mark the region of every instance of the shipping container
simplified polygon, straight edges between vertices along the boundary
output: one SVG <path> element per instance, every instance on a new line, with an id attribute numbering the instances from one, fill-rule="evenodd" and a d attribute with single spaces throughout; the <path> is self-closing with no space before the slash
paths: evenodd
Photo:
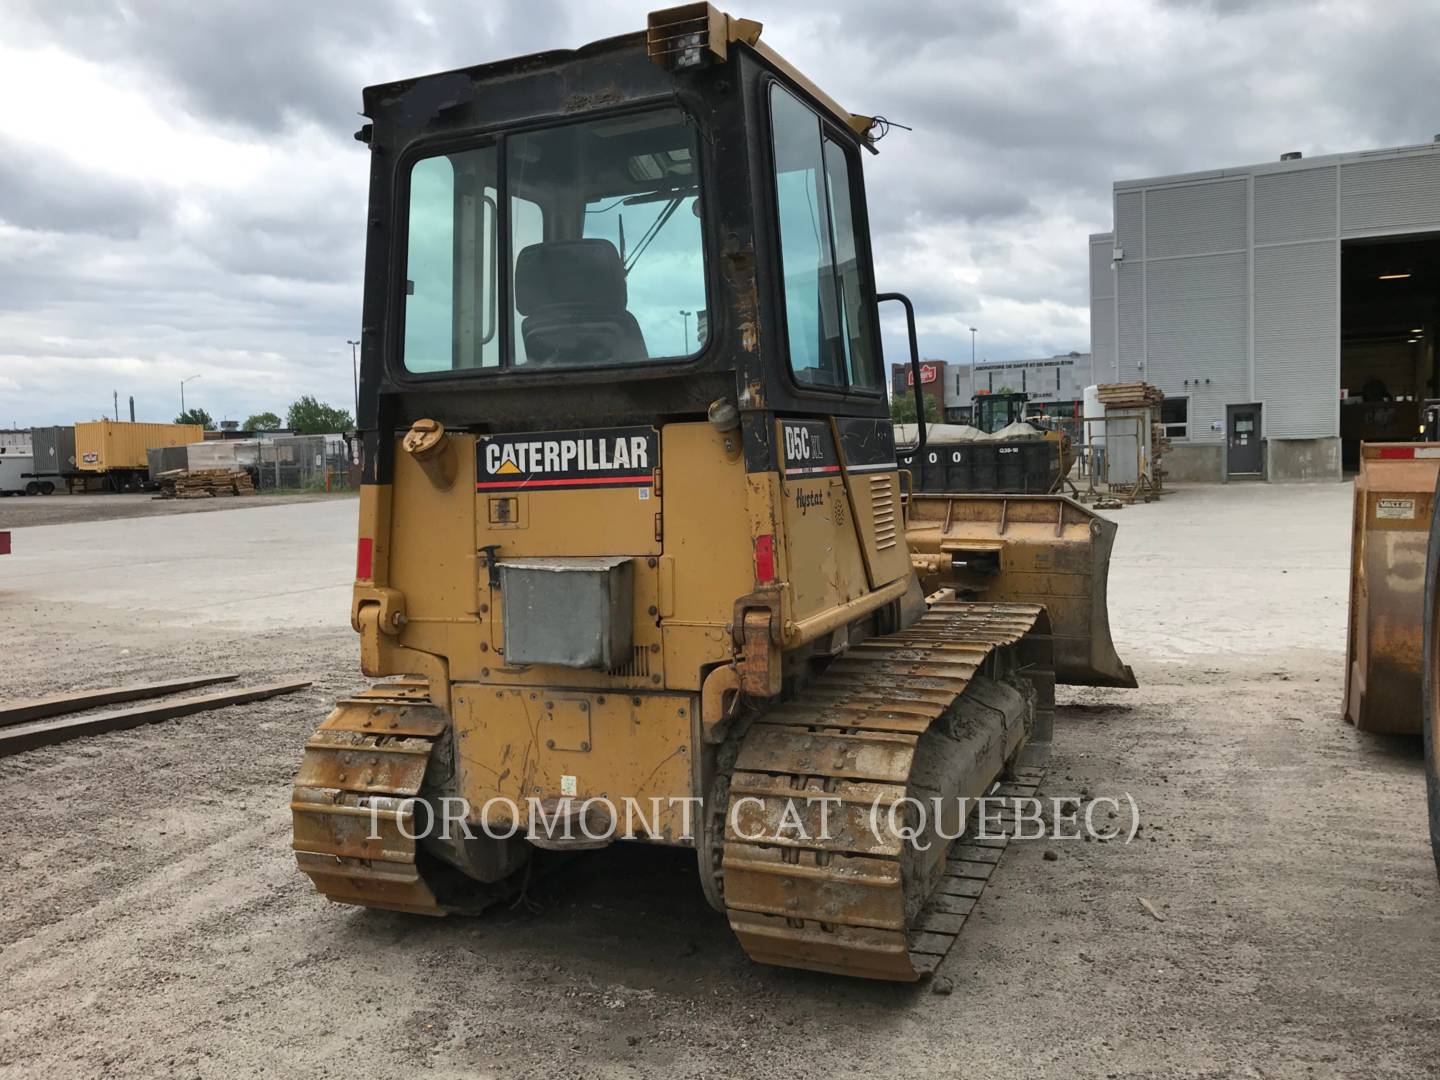
<path id="1" fill-rule="evenodd" d="M 75 427 L 71 425 L 40 427 L 33 429 L 33 453 L 39 471 L 63 475 L 75 472 L 77 468 L 75 445 Z"/>
<path id="2" fill-rule="evenodd" d="M 147 451 L 152 448 L 185 445 L 203 440 L 204 429 L 199 425 L 115 422 L 109 419 L 75 424 L 75 438 L 78 468 L 84 472 L 106 472 L 120 470 L 148 470 Z"/>
<path id="3" fill-rule="evenodd" d="M 151 448 L 147 452 L 147 457 L 149 478 L 152 483 L 157 482 L 161 473 L 188 469 L 187 446 Z"/>

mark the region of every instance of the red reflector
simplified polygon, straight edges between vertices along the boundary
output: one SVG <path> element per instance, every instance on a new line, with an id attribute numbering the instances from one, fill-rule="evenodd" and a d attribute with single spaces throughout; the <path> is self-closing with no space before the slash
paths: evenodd
<path id="1" fill-rule="evenodd" d="M 775 578 L 773 535 L 763 535 L 755 538 L 754 549 L 755 575 L 757 583 L 763 584 L 773 582 Z"/>
<path id="2" fill-rule="evenodd" d="M 0 531 L 0 554 L 11 554 L 11 537 L 9 531 Z"/>
<path id="3" fill-rule="evenodd" d="M 371 580 L 373 567 L 373 539 L 366 537 L 360 537 L 357 546 L 356 580 Z"/>
<path id="4" fill-rule="evenodd" d="M 1379 447 L 1379 457 L 1383 459 L 1414 459 L 1416 450 L 1412 447 Z"/>

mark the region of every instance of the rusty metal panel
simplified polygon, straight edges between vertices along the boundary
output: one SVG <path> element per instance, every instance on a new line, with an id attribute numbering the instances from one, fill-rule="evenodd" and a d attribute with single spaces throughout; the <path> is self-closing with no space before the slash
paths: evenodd
<path id="1" fill-rule="evenodd" d="M 510 664 L 548 664 L 609 671 L 630 658 L 633 638 L 634 572 L 632 558 L 623 557 L 561 557 L 506 559 L 498 564 L 502 595 L 505 660 Z"/>
<path id="2" fill-rule="evenodd" d="M 1349 618 L 1344 706 L 1345 719 L 1364 731 L 1420 734 L 1421 730 L 1423 610 L 1425 568 L 1436 482 L 1440 472 L 1440 444 L 1363 444 L 1359 471 L 1354 484 Z"/>

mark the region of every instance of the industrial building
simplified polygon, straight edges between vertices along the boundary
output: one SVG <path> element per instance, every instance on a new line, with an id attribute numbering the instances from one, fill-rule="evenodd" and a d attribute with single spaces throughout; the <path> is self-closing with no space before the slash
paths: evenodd
<path id="1" fill-rule="evenodd" d="M 1073 351 L 1044 358 L 1008 361 L 984 361 L 974 364 L 925 359 L 921 366 L 922 385 L 926 393 L 937 398 L 945 421 L 953 423 L 969 423 L 972 418 L 972 401 L 976 393 L 1025 392 L 1038 411 L 1057 416 L 1073 416 L 1082 399 L 1084 387 L 1093 383 L 1092 354 Z M 913 376 L 909 364 L 892 364 L 892 394 L 896 396 L 913 394 Z"/>
<path id="2" fill-rule="evenodd" d="M 1337 479 L 1355 466 L 1359 442 L 1415 438 L 1421 401 L 1438 396 L 1434 339 L 1440 302 L 1440 147 L 1437 143 L 1310 158 L 1288 152 L 1278 162 L 1114 183 L 1113 231 L 1089 237 L 1092 354 L 1097 382 L 1145 380 L 1165 391 L 1164 419 L 1173 445 L 1165 466 L 1174 479 Z"/>

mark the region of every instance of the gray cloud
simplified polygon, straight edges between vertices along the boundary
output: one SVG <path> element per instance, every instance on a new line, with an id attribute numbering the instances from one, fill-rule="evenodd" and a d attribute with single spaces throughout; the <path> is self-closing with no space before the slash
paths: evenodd
<path id="1" fill-rule="evenodd" d="M 342 404 L 351 398 L 348 348 L 359 318 L 367 157 L 350 138 L 364 85 L 597 39 L 641 28 L 644 8 L 614 0 L 581 5 L 552 0 L 360 0 L 324 7 L 269 0 L 74 0 L 12 3 L 1 47 L 36 57 L 32 100 L 13 100 L 0 120 L 0 410 L 28 422 L 59 422 L 102 410 L 112 388 L 136 395 L 152 418 L 176 409 L 176 380 L 203 372 L 192 391 L 211 412 L 239 417 L 310 392 Z M 1440 11 L 1428 0 L 1362 5 L 1321 0 L 1153 0 L 1128 4 L 923 2 L 885 7 L 858 0 L 754 0 L 736 12 L 765 21 L 765 39 L 847 106 L 913 126 L 893 132 L 865 167 L 879 283 L 917 301 L 924 354 L 968 361 L 970 324 L 980 326 L 980 353 L 994 359 L 1088 348 L 1085 235 L 1108 228 L 1112 180 L 1268 160 L 1291 148 L 1312 154 L 1428 140 L 1440 127 L 1440 78 L 1427 51 L 1440 30 Z M 26 111 L 81 92 L 91 95 L 70 127 L 21 124 Z M 151 114 L 142 134 L 99 150 L 96 135 L 132 129 L 137 109 Z M 77 89 L 74 67 L 49 75 L 55 59 L 82 65 L 106 90 Z M 887 321 L 887 353 L 904 354 Z"/>
<path id="2" fill-rule="evenodd" d="M 89 233 L 132 239 L 148 227 L 164 221 L 169 216 L 162 192 L 151 185 L 134 181 L 115 182 L 74 161 L 53 152 L 28 146 L 0 133 L 0 222 L 29 230 Z"/>

